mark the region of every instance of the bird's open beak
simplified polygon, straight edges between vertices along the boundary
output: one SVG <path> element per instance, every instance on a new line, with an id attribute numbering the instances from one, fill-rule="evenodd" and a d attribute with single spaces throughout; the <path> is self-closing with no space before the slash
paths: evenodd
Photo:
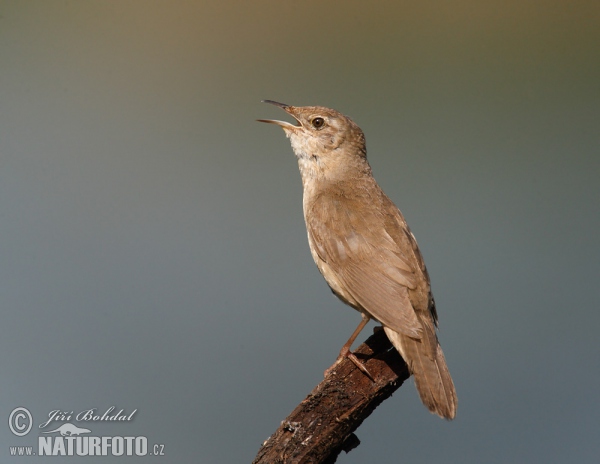
<path id="1" fill-rule="evenodd" d="M 259 119 L 256 121 L 261 122 L 275 124 L 280 126 L 285 129 L 290 129 L 294 130 L 300 127 L 300 123 L 296 117 L 291 113 L 290 109 L 294 107 L 278 102 L 270 100 L 264 100 L 261 102 L 271 104 L 277 106 L 281 108 L 293 117 L 299 124 L 295 125 L 285 121 L 266 119 Z"/>

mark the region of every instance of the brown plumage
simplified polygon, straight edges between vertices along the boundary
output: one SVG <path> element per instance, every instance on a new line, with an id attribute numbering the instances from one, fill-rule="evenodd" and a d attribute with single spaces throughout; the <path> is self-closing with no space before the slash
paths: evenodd
<path id="1" fill-rule="evenodd" d="M 393 345 L 402 355 L 415 379 L 416 386 L 422 400 L 429 410 L 447 419 L 455 418 L 457 403 L 456 393 L 436 333 L 437 315 L 426 268 L 416 241 L 401 213 L 376 183 L 367 160 L 365 139 L 362 131 L 352 120 L 334 110 L 322 107 L 295 107 L 271 101 L 265 101 L 282 108 L 297 120 L 298 125 L 272 120 L 259 120 L 280 125 L 290 140 L 294 152 L 297 156 L 304 189 L 303 206 L 309 244 L 314 261 L 334 293 L 344 302 L 363 314 L 363 321 L 342 349 L 340 356 L 346 356 L 353 360 L 366 374 L 370 375 L 350 350 L 350 346 L 370 317 L 379 321 Z"/>

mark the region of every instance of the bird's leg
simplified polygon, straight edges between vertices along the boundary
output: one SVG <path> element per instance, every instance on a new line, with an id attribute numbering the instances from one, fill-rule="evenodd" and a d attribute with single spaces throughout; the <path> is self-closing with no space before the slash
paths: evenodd
<path id="1" fill-rule="evenodd" d="M 345 344 L 344 344 L 336 361 L 332 366 L 325 371 L 325 376 L 327 376 L 337 365 L 342 359 L 347 358 L 351 360 L 363 373 L 373 381 L 374 381 L 373 377 L 366 368 L 350 350 L 350 348 L 354 342 L 357 337 L 369 321 L 370 317 L 363 313 L 361 313 L 362 319 L 358 326 Z"/>

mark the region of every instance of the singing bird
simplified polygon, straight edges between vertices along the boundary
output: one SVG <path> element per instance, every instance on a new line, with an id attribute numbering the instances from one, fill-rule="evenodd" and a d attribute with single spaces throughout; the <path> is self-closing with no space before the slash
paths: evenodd
<path id="1" fill-rule="evenodd" d="M 436 334 L 437 314 L 426 267 L 416 241 L 401 212 L 385 194 L 374 179 L 366 154 L 366 144 L 363 132 L 350 118 L 334 110 L 319 106 L 296 107 L 269 100 L 263 101 L 281 108 L 296 120 L 296 124 L 277 120 L 258 120 L 282 127 L 297 158 L 303 185 L 303 209 L 311 254 L 319 270 L 335 295 L 345 303 L 361 313 L 363 319 L 342 349 L 338 358 L 348 357 L 370 378 L 369 372 L 349 349 L 370 318 L 381 323 L 390 341 L 403 357 L 415 379 L 416 388 L 424 405 L 432 412 L 446 419 L 452 419 L 456 416 L 457 400 L 455 388 Z"/>

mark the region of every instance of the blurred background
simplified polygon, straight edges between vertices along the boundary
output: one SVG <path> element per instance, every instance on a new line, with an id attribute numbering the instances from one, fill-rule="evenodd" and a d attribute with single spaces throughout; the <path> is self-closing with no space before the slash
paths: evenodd
<path id="1" fill-rule="evenodd" d="M 362 444 L 337 462 L 549 463 L 596 462 L 600 453 L 600 344 L 598 340 L 600 287 L 600 4 L 596 1 L 384 1 L 368 4 L 357 1 L 16 1 L 0 0 L 0 364 L 3 374 L 0 411 L 4 425 L 14 407 L 26 407 L 33 416 L 33 430 L 25 437 L 14 436 L 7 425 L 0 427 L 2 462 L 34 462 L 36 458 L 10 457 L 9 446 L 35 445 L 50 411 L 136 410 L 132 422 L 75 424 L 91 429 L 94 435 L 147 436 L 149 444 L 164 444 L 165 457 L 143 457 L 149 462 L 250 463 L 262 443 L 318 382 L 361 317 L 335 299 L 311 260 L 303 221 L 300 175 L 289 143 L 279 128 L 254 122 L 258 118 L 289 118 L 277 108 L 259 103 L 264 98 L 295 105 L 326 105 L 349 115 L 364 129 L 375 178 L 406 216 L 428 263 L 440 318 L 440 337 L 459 396 L 458 417 L 450 423 L 433 416 L 421 405 L 411 379 L 356 431 Z M 372 325 L 358 339 L 367 339 Z"/>

